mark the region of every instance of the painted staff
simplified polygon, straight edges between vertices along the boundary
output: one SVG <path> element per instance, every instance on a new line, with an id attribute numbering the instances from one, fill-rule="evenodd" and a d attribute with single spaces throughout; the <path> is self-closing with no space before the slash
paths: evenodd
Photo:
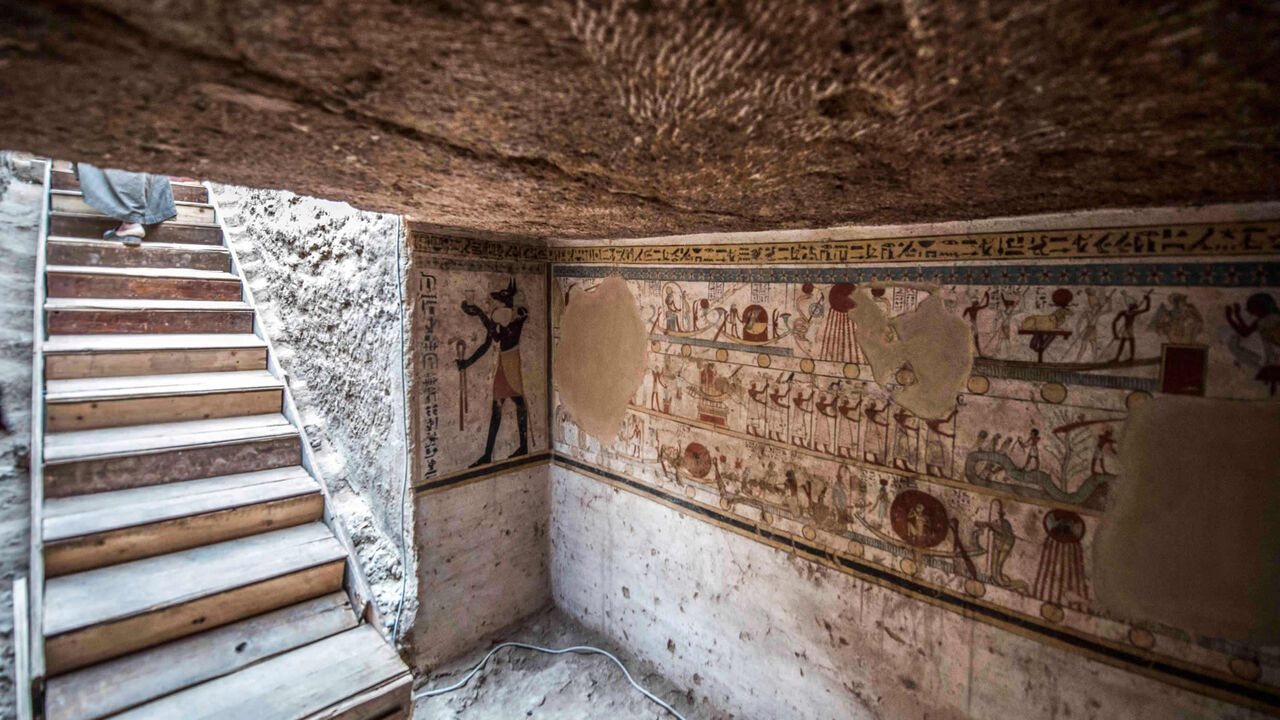
<path id="1" fill-rule="evenodd" d="M 461 363 L 466 358 L 465 342 L 461 339 L 456 339 L 455 345 L 460 376 L 459 431 L 464 429 L 465 416 L 468 410 L 467 381 L 466 382 L 467 374 L 466 366 Z"/>

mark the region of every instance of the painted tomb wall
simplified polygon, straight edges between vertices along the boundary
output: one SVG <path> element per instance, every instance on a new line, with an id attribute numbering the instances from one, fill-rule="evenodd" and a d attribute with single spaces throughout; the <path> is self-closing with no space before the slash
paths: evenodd
<path id="1" fill-rule="evenodd" d="M 545 245 L 514 237 L 474 236 L 409 221 L 413 325 L 411 353 L 415 369 L 413 438 L 415 447 L 413 477 L 414 539 L 418 562 L 418 615 L 410 635 L 414 662 L 421 671 L 457 655 L 485 637 L 550 603 L 547 557 L 548 362 L 547 331 L 547 269 Z"/>
<path id="2" fill-rule="evenodd" d="M 1109 611 L 1095 588 L 1095 540 L 1108 519 L 1109 497 L 1126 482 L 1121 446 L 1127 417 L 1143 404 L 1190 398 L 1220 410 L 1260 405 L 1263 416 L 1275 416 L 1280 379 L 1280 230 L 1273 207 L 1182 212 L 1106 213 L 902 229 L 882 234 L 838 231 L 564 244 L 551 248 L 553 343 L 570 294 L 620 274 L 638 304 L 650 338 L 644 375 L 614 438 L 584 433 L 562 402 L 553 407 L 552 572 L 557 603 L 584 621 L 635 644 L 672 677 L 747 717 L 1049 716 L 1067 711 L 1085 716 L 1238 717 L 1280 708 L 1280 650 L 1255 637 L 1219 637 L 1158 619 Z M 1234 559 L 1198 551 L 1191 556 L 1205 569 Z M 1035 712 L 1015 701 L 1026 689 Z M 1257 439 L 1242 451 L 1266 451 Z"/>

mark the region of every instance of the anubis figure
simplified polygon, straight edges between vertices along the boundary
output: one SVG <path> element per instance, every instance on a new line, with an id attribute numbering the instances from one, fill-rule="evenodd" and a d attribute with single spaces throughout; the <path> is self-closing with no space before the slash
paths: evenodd
<path id="1" fill-rule="evenodd" d="M 501 422 L 503 403 L 510 398 L 515 406 L 519 437 L 519 447 L 508 457 L 517 457 L 528 453 L 528 410 L 524 395 L 519 344 L 524 324 L 528 317 L 528 308 L 514 305 L 518 291 L 513 277 L 504 289 L 490 293 L 490 297 L 502 305 L 495 313 L 505 323 L 494 320 L 478 306 L 464 300 L 460 306 L 464 312 L 479 319 L 487 331 L 483 343 L 469 357 L 455 361 L 460 371 L 465 369 L 484 356 L 494 341 L 498 344 L 499 357 L 495 365 L 492 393 L 492 403 L 486 448 L 483 455 L 469 467 L 475 467 L 492 462 L 492 454 Z"/>

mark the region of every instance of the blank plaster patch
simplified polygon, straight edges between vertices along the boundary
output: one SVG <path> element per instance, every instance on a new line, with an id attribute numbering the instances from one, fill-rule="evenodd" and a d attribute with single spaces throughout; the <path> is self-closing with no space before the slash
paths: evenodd
<path id="1" fill-rule="evenodd" d="M 973 358 L 972 330 L 964 319 L 946 310 L 940 298 L 933 294 L 919 302 L 915 310 L 890 318 L 882 302 L 864 288 L 855 293 L 854 320 L 858 329 L 859 346 L 870 363 L 876 381 L 884 387 L 896 382 L 900 388 L 894 395 L 894 401 L 917 416 L 932 419 L 945 417 L 955 407 L 957 395 L 964 390 L 972 368 Z"/>
<path id="2" fill-rule="evenodd" d="M 1280 481 L 1280 404 L 1160 397 L 1137 405 L 1128 416 L 1120 449 L 1124 478 L 1117 484 L 1094 546 L 1095 592 L 1099 605 L 1122 618 L 1160 622 L 1207 636 L 1259 643 L 1280 642 Z"/>
<path id="3" fill-rule="evenodd" d="M 576 287 L 571 291 L 561 324 L 561 336 L 554 355 L 553 377 L 565 407 L 581 429 L 606 444 L 617 435 L 628 403 L 641 383 L 646 362 L 647 333 L 634 297 L 622 278 L 613 276 L 586 292 Z"/>

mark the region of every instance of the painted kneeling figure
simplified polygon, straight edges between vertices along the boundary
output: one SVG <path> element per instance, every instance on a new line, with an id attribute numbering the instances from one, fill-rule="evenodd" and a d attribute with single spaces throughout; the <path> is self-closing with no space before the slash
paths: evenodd
<path id="1" fill-rule="evenodd" d="M 492 462 L 492 454 L 501 422 L 503 406 L 508 398 L 515 406 L 519 437 L 519 447 L 508 457 L 515 457 L 528 454 L 528 411 L 524 394 L 519 344 L 524 325 L 528 317 L 528 308 L 516 302 L 518 295 L 515 280 L 511 279 L 506 287 L 489 294 L 501 306 L 490 315 L 478 306 L 464 300 L 460 306 L 464 312 L 477 318 L 484 325 L 486 333 L 484 341 L 468 358 L 455 360 L 460 371 L 464 370 L 485 355 L 493 343 L 497 342 L 499 356 L 495 366 L 492 394 L 491 414 L 485 451 L 470 467 L 475 467 Z"/>

